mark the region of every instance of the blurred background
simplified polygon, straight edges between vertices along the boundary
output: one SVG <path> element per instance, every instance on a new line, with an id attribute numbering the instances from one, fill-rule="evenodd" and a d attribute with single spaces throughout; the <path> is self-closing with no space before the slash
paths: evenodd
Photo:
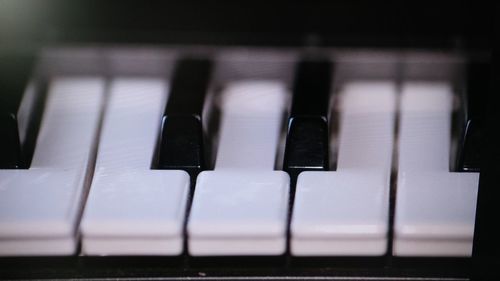
<path id="1" fill-rule="evenodd" d="M 330 46 L 406 47 L 419 48 L 461 48 L 470 49 L 487 47 L 491 42 L 494 5 L 479 1 L 287 1 L 122 1 L 0 0 L 0 47 L 37 47 L 44 44 L 95 42 L 107 43 L 206 44 L 288 46 L 315 45 Z"/>

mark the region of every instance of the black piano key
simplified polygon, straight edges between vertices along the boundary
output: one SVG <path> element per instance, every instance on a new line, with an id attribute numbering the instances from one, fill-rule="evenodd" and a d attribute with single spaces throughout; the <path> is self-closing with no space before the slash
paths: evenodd
<path id="1" fill-rule="evenodd" d="M 284 169 L 293 177 L 297 176 L 301 171 L 329 170 L 329 140 L 328 111 L 331 85 L 332 67 L 330 63 L 326 61 L 303 61 L 298 63 L 296 70 L 293 91 L 293 97 L 291 113 L 289 120 L 284 159 Z"/>
<path id="2" fill-rule="evenodd" d="M 458 163 L 457 167 L 459 172 L 480 172 L 480 142 L 482 134 L 481 102 L 489 90 L 489 78 L 491 70 L 490 64 L 486 62 L 472 62 L 467 65 L 466 96 L 467 96 L 465 109 L 465 123 L 459 146 Z"/>
<path id="3" fill-rule="evenodd" d="M 495 43 L 492 56 L 490 74 L 484 77 L 488 81 L 487 90 L 483 96 L 484 100 L 480 107 L 483 118 L 483 134 L 480 140 L 480 147 L 481 153 L 480 162 L 481 166 L 474 231 L 474 241 L 472 254 L 474 263 L 474 280 L 490 280 L 493 272 L 498 273 L 498 266 L 500 262 L 500 229 L 498 226 L 498 219 L 500 212 L 500 190 L 498 187 L 498 181 L 500 173 L 500 135 L 498 131 L 500 119 L 500 97 L 498 94 L 500 90 L 500 47 L 499 45 L 500 35 L 497 31 L 493 37 Z"/>
<path id="4" fill-rule="evenodd" d="M 464 133 L 460 147 L 460 155 L 458 167 L 459 171 L 464 172 L 480 172 L 480 143 L 482 132 L 482 126 L 480 120 L 469 119 L 466 122 Z"/>
<path id="5" fill-rule="evenodd" d="M 175 69 L 169 98 L 163 118 L 159 147 L 159 151 L 157 168 L 162 169 L 182 169 L 194 176 L 206 168 L 202 119 L 203 106 L 210 80 L 212 68 L 212 64 L 209 60 L 188 58 L 178 62 Z"/>
<path id="6" fill-rule="evenodd" d="M 22 106 L 22 101 L 32 75 L 35 57 L 30 55 L 7 54 L 0 56 L 0 169 L 7 169 L 22 168 L 28 166 L 30 161 L 29 156 L 30 145 L 28 140 L 32 134 L 29 130 L 31 122 L 25 118 L 31 118 L 31 106 Z M 36 99 L 35 95 L 31 98 Z M 36 100 L 32 103 L 37 104 Z"/>

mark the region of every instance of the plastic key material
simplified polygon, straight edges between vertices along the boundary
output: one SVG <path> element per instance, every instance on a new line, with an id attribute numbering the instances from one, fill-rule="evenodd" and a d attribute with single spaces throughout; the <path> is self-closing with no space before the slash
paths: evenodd
<path id="1" fill-rule="evenodd" d="M 162 169 L 182 169 L 194 176 L 206 168 L 205 149 L 202 114 L 204 102 L 210 81 L 212 64 L 209 60 L 189 58 L 180 60 L 176 67 L 172 81 L 172 85 L 167 106 L 163 118 L 157 168 Z"/>
<path id="2" fill-rule="evenodd" d="M 484 62 L 472 62 L 467 65 L 467 80 L 466 91 L 465 120 L 464 128 L 462 132 L 458 161 L 458 171 L 469 172 L 480 172 L 482 130 L 483 122 L 481 116 L 483 113 L 481 112 L 482 104 L 486 98 L 486 96 L 490 90 L 490 80 L 491 64 Z"/>
<path id="3" fill-rule="evenodd" d="M 190 217 L 188 221 L 188 253 L 195 256 L 240 255 L 282 255 L 286 248 L 286 229 L 289 189 L 289 177 L 285 172 L 273 170 L 275 164 L 282 123 L 287 101 L 287 94 L 284 84 L 274 81 L 241 81 L 227 86 L 221 98 L 222 123 L 220 127 L 220 137 L 215 167 L 214 171 L 205 171 L 199 174 L 196 185 Z"/>
<path id="4" fill-rule="evenodd" d="M 59 78 L 53 80 L 49 89 L 48 98 L 31 166 L 26 170 L 0 170 L 0 255 L 5 256 L 30 255 L 70 255 L 75 252 L 77 244 L 77 225 L 84 195 L 88 186 L 93 165 L 92 157 L 95 147 L 105 84 L 103 79 L 89 77 Z"/>
<path id="5" fill-rule="evenodd" d="M 371 256 L 382 255 L 386 252 L 388 235 L 390 179 L 396 108 L 396 91 L 394 83 L 384 81 L 378 82 L 354 81 L 344 86 L 340 94 L 341 105 L 338 160 L 337 171 L 302 172 L 298 178 L 291 224 L 291 254 L 297 256 Z"/>
<path id="6" fill-rule="evenodd" d="M 394 229 L 393 255 L 400 256 L 471 256 L 479 173 L 460 173 L 450 172 L 450 154 L 452 103 L 453 94 L 450 85 L 444 82 L 414 82 L 404 84 L 402 89 L 399 140 L 399 157 Z"/>
<path id="7" fill-rule="evenodd" d="M 189 176 L 185 171 L 175 170 L 152 170 L 151 167 L 161 121 L 161 116 L 167 97 L 167 87 L 165 82 L 159 79 L 129 78 L 118 78 L 112 81 L 110 89 L 110 97 L 104 119 L 96 163 L 96 168 L 82 223 L 82 252 L 88 255 L 179 255 L 183 249 L 183 227 L 189 187 Z"/>
<path id="8" fill-rule="evenodd" d="M 291 113 L 289 120 L 289 127 L 287 136 L 283 169 L 295 177 L 301 172 L 307 170 L 328 170 L 329 166 L 329 161 L 328 112 L 330 93 L 331 76 L 331 66 L 329 62 L 325 61 L 303 61 L 297 64 Z"/>
<path id="9" fill-rule="evenodd" d="M 45 90 L 39 81 L 31 81 L 35 63 L 34 55 L 4 54 L 0 56 L 0 169 L 28 168 L 33 156 L 33 150 L 40 123 L 40 115 L 43 105 Z"/>

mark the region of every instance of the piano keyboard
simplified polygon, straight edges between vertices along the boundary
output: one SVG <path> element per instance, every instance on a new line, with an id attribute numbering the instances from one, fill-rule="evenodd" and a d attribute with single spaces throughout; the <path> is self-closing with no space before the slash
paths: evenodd
<path id="1" fill-rule="evenodd" d="M 6 106 L 1 107 L 0 212 L 0 255 L 4 257 L 29 256 L 177 256 L 205 257 L 230 256 L 352 257 L 471 257 L 480 166 L 473 160 L 478 148 L 467 129 L 472 119 L 465 96 L 472 94 L 465 83 L 467 60 L 454 54 L 419 52 L 325 50 L 305 54 L 296 50 L 240 49 L 124 48 L 101 48 L 51 48 L 40 54 L 38 64 L 25 67 L 14 75 L 2 65 L 1 84 L 10 85 Z"/>

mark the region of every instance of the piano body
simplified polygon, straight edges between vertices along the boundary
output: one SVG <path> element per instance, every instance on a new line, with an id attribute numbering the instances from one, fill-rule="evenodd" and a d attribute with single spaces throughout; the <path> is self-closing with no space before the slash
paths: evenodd
<path id="1" fill-rule="evenodd" d="M 49 1 L 2 1 L 0 5 L 0 279 L 72 279 L 175 280 L 496 280 L 500 258 L 500 235 L 496 226 L 500 195 L 496 188 L 499 155 L 495 130 L 500 117 L 496 114 L 498 78 L 493 20 L 498 7 L 465 2 L 454 5 L 413 1 L 397 3 L 303 2 L 263 4 L 249 2 L 161 3 Z"/>

